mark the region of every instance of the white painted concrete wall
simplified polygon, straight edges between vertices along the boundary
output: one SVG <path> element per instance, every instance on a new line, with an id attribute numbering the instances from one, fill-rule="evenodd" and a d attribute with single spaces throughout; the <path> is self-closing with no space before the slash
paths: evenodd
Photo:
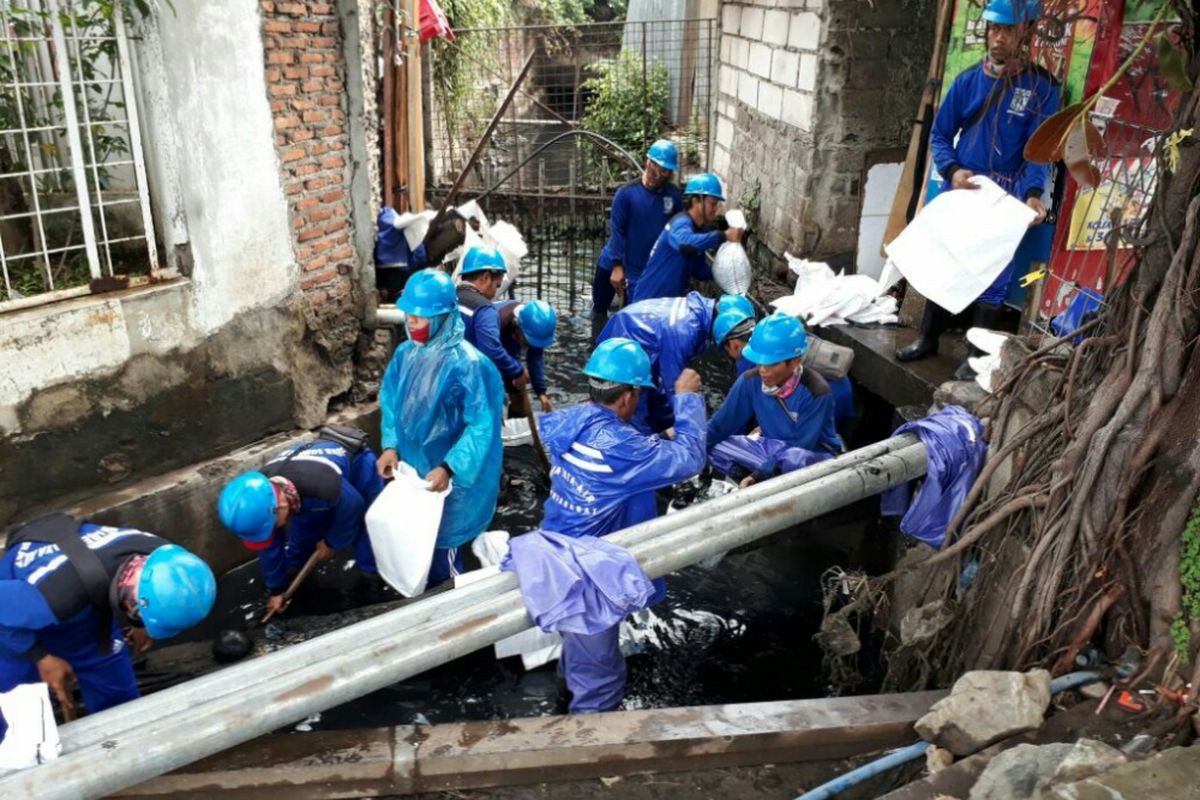
<path id="1" fill-rule="evenodd" d="M 860 220 L 856 261 L 857 273 L 878 278 L 885 262 L 880 250 L 894 198 L 903 172 L 904 163 L 881 163 L 873 166 L 868 170 L 863 191 L 863 202 Z"/>
<path id="2" fill-rule="evenodd" d="M 258 4 L 241 0 L 205 0 L 162 12 L 141 31 L 136 53 L 145 144 L 156 224 L 168 255 L 180 244 L 190 246 L 193 261 L 190 279 L 135 292 L 84 298 L 0 315 L 0 435 L 18 433 L 15 407 L 42 388 L 114 372 L 132 355 L 190 348 L 247 309 L 280 305 L 298 286 L 298 272 L 274 142 L 273 122 L 267 99 Z"/>

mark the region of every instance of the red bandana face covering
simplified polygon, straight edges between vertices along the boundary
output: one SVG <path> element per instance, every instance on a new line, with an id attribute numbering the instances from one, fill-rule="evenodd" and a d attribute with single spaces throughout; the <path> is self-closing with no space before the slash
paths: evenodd
<path id="1" fill-rule="evenodd" d="M 798 367 L 796 370 L 784 383 L 774 387 L 768 387 L 764 382 L 762 385 L 762 391 L 766 394 L 781 399 L 786 399 L 794 392 L 800 381 L 802 367 Z"/>
<path id="2" fill-rule="evenodd" d="M 414 328 L 410 327 L 408 331 L 409 337 L 411 339 L 418 344 L 425 344 L 429 339 L 430 335 L 431 325 L 428 324 L 420 328 Z"/>
<path id="3" fill-rule="evenodd" d="M 117 590 L 120 608 L 133 620 L 137 617 L 137 588 L 147 556 L 143 555 L 135 555 L 128 559 L 122 570 L 117 583 Z"/>

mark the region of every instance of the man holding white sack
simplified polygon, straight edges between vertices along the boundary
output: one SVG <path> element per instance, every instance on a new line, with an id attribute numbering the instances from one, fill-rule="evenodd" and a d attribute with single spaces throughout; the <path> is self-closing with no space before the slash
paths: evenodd
<path id="1" fill-rule="evenodd" d="M 657 516 L 654 491 L 697 475 L 705 461 L 705 405 L 698 373 L 685 368 L 675 382 L 674 410 L 676 433 L 674 441 L 641 433 L 630 424 L 638 405 L 640 391 L 653 386 L 650 359 L 637 342 L 617 337 L 598 344 L 583 372 L 589 379 L 590 402 L 547 414 L 541 421 L 543 441 L 552 464 L 550 495 L 544 505 L 543 529 L 572 537 L 599 537 Z M 625 686 L 625 663 L 619 647 L 619 625 L 593 635 L 563 633 L 562 669 L 572 696 L 571 713 L 591 713 L 619 708 Z M 665 595 L 665 586 L 659 578 L 651 604 Z"/>
<path id="2" fill-rule="evenodd" d="M 957 77 L 937 112 L 930 140 L 935 165 L 943 178 L 943 190 L 977 191 L 973 177 L 985 176 L 1037 212 L 1031 227 L 1044 221 L 1047 212 L 1042 197 L 1050 166 L 1025 161 L 1023 148 L 1042 122 L 1059 109 L 1060 89 L 1051 76 L 1029 61 L 1029 40 L 1041 11 L 1039 0 L 990 0 L 981 16 L 987 24 L 987 58 Z M 938 353 L 938 335 L 948 326 L 952 315 L 933 302 L 926 302 L 918 340 L 895 353 L 898 361 L 918 360 Z M 1015 266 L 1011 261 L 970 307 L 972 323 L 978 327 L 995 328 L 999 322 Z"/>
<path id="3" fill-rule="evenodd" d="M 384 375 L 380 393 L 382 452 L 376 465 L 380 476 L 389 480 L 401 460 L 413 467 L 434 492 L 451 489 L 446 499 L 427 584 L 433 586 L 464 570 L 460 549 L 485 530 L 493 517 L 499 489 L 503 449 L 501 433 L 505 389 L 496 365 L 464 339 L 464 325 L 452 279 L 440 270 L 426 269 L 413 274 L 396 306 L 405 313 L 408 339 L 397 348 Z"/>

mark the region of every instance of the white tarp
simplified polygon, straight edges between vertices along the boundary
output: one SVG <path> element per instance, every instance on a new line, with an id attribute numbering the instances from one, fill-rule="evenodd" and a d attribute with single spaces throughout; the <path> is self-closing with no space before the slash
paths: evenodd
<path id="1" fill-rule="evenodd" d="M 920 294 L 952 313 L 959 313 L 987 289 L 1011 260 L 1036 214 L 1029 206 L 1013 197 L 987 178 L 977 175 L 972 180 L 979 188 L 975 190 L 954 190 L 941 193 L 922 209 L 908 226 L 886 248 L 890 263 Z"/>
<path id="2" fill-rule="evenodd" d="M 888 288 L 869 276 L 837 274 L 826 263 L 804 260 L 785 252 L 789 268 L 797 277 L 793 294 L 773 300 L 771 305 L 779 310 L 802 319 L 808 327 L 843 325 L 851 322 L 861 324 L 879 323 L 888 324 L 897 322 L 897 303 L 895 299 L 882 293 Z"/>

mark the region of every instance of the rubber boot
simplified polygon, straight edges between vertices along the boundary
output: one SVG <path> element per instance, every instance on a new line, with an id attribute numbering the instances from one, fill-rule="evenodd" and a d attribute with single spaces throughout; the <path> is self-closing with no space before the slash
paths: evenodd
<path id="1" fill-rule="evenodd" d="M 989 330 L 997 330 L 1003 318 L 1003 306 L 999 304 L 976 302 L 972 309 L 972 327 L 983 328 Z M 955 380 L 964 381 L 973 380 L 976 374 L 970 365 L 969 360 L 964 360 L 953 375 Z M 968 358 L 982 356 L 983 352 L 968 342 Z"/>
<path id="2" fill-rule="evenodd" d="M 919 329 L 920 334 L 917 340 L 908 346 L 897 351 L 895 355 L 898 361 L 905 362 L 922 359 L 938 353 L 940 335 L 945 329 L 950 317 L 949 313 L 931 301 L 926 300 L 924 310 Z"/>

